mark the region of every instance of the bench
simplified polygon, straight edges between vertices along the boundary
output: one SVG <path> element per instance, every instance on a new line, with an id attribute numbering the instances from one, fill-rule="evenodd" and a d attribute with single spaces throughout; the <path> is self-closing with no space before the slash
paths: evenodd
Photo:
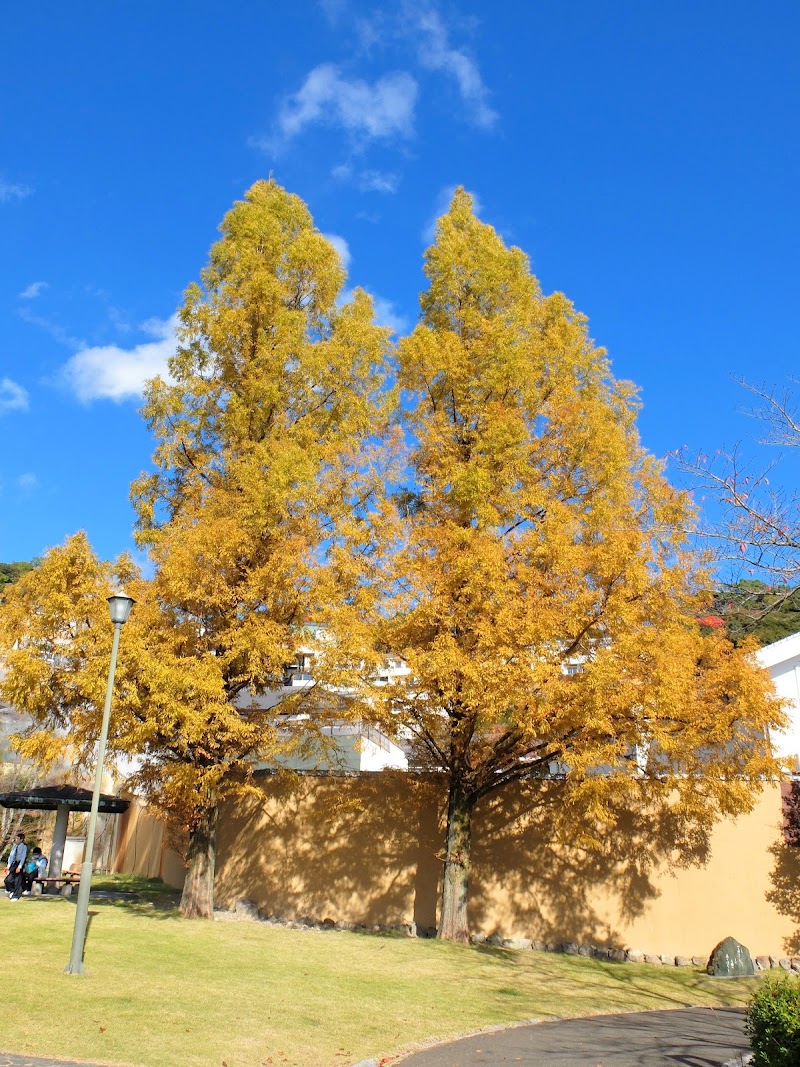
<path id="1" fill-rule="evenodd" d="M 70 870 L 59 876 L 53 876 L 37 877 L 32 880 L 31 895 L 41 895 L 46 886 L 53 885 L 61 895 L 67 897 L 71 895 L 73 886 L 80 882 L 80 872 Z"/>

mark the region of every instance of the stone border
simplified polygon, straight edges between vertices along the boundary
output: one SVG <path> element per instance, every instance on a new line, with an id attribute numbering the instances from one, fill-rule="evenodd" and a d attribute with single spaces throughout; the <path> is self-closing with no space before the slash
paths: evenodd
<path id="1" fill-rule="evenodd" d="M 515 950 L 557 953 L 622 963 L 645 963 L 649 965 L 706 968 L 708 956 L 691 956 L 647 953 L 639 949 L 618 948 L 571 942 L 556 942 L 504 936 L 498 932 L 487 935 L 477 931 L 470 936 L 470 942 Z M 394 933 L 411 938 L 436 938 L 436 929 L 419 927 L 413 921 L 388 924 L 363 924 L 329 918 L 319 920 L 306 916 L 292 919 L 264 913 L 253 900 L 239 899 L 232 910 L 215 910 L 215 920 L 257 922 L 284 928 L 323 931 L 341 931 L 376 934 Z M 800 957 L 778 957 L 770 955 L 753 956 L 756 972 L 777 969 L 800 974 Z"/>

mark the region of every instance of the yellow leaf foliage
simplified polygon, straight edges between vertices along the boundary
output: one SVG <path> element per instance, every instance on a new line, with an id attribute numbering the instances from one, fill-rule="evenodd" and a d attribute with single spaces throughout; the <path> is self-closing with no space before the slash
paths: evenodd
<path id="1" fill-rule="evenodd" d="M 170 362 L 170 380 L 154 379 L 147 390 L 143 413 L 156 441 L 152 471 L 134 483 L 138 543 L 149 551 L 155 576 L 145 581 L 124 561 L 117 565 L 136 604 L 122 638 L 109 749 L 138 755 L 135 782 L 174 820 L 191 829 L 225 792 L 245 786 L 254 760 L 292 743 L 264 707 L 251 706 L 250 697 L 280 685 L 285 665 L 293 661 L 308 622 L 335 624 L 337 615 L 349 612 L 349 589 L 357 596 L 358 568 L 328 563 L 335 549 L 342 561 L 359 554 L 368 500 L 383 483 L 382 428 L 394 398 L 384 382 L 389 331 L 374 324 L 371 299 L 361 290 L 339 304 L 344 278 L 339 255 L 314 226 L 306 205 L 271 181 L 261 181 L 227 212 L 200 283 L 189 286 L 180 313 L 179 347 Z M 84 536 L 79 535 L 47 555 L 41 566 L 11 591 L 0 613 L 0 636 L 9 653 L 3 695 L 42 724 L 69 731 L 69 742 L 86 755 L 96 736 L 112 635 L 104 598 L 115 575 L 95 558 Z M 320 657 L 315 675 L 320 682 L 341 672 L 341 666 Z M 31 734 L 28 751 L 45 752 Z"/>
<path id="2" fill-rule="evenodd" d="M 382 648 L 408 663 L 410 678 L 374 693 L 373 706 L 389 730 L 402 724 L 412 734 L 421 763 L 447 771 L 453 787 L 468 804 L 516 779 L 556 772 L 566 776 L 570 800 L 598 819 L 610 818 L 612 797 L 648 778 L 651 799 L 669 793 L 697 816 L 746 808 L 763 777 L 778 772 L 766 741 L 766 730 L 783 722 L 781 708 L 768 679 L 747 654 L 715 635 L 703 638 L 696 623 L 707 581 L 689 547 L 694 512 L 687 497 L 668 485 L 661 464 L 642 449 L 634 426 L 639 403 L 632 385 L 612 379 L 605 353 L 590 341 L 586 321 L 561 293 L 543 296 L 521 250 L 506 247 L 492 228 L 476 220 L 469 195 L 460 189 L 438 227 L 436 242 L 427 252 L 421 323 L 399 346 L 399 383 L 404 395 L 404 427 L 413 452 L 404 507 L 382 514 L 383 554 L 374 576 L 382 575 L 385 598 L 376 624 Z"/>

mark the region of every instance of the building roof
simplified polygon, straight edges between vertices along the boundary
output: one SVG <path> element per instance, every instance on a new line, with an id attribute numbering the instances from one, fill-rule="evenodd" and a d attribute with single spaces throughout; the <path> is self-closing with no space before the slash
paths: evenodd
<path id="1" fill-rule="evenodd" d="M 0 793 L 0 806 L 16 809 L 33 809 L 54 810 L 62 806 L 66 806 L 74 811 L 91 811 L 92 791 L 77 786 L 44 786 L 22 791 Z M 122 813 L 126 811 L 130 802 L 121 798 L 101 793 L 98 811 L 105 813 Z"/>
<path id="2" fill-rule="evenodd" d="M 800 656 L 800 633 L 796 633 L 764 646 L 756 652 L 756 657 L 761 666 L 769 668 L 774 667 Z"/>

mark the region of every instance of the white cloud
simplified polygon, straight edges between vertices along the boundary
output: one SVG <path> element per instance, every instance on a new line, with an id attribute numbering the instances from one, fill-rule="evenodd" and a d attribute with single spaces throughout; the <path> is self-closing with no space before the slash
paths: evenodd
<path id="1" fill-rule="evenodd" d="M 339 235 L 328 233 L 323 233 L 322 236 L 336 249 L 342 261 L 343 267 L 348 270 L 351 260 L 351 255 L 348 243 L 345 239 Z"/>
<path id="2" fill-rule="evenodd" d="M 44 281 L 36 281 L 27 286 L 25 289 L 18 294 L 20 299 L 34 299 L 40 295 L 42 291 L 48 287 L 48 283 Z"/>
<path id="3" fill-rule="evenodd" d="M 0 414 L 10 411 L 17 410 L 24 411 L 28 409 L 29 405 L 29 399 L 27 391 L 17 383 L 8 378 L 2 378 L 0 381 Z"/>
<path id="4" fill-rule="evenodd" d="M 388 193 L 392 194 L 396 192 L 399 184 L 398 174 L 373 170 L 365 170 L 359 174 L 357 181 L 358 187 L 362 192 L 375 192 Z"/>
<path id="5" fill-rule="evenodd" d="M 399 184 L 399 176 L 395 173 L 370 169 L 355 171 L 349 163 L 336 165 L 331 172 L 333 177 L 338 180 L 352 183 L 362 192 L 375 192 L 392 194 L 397 191 Z"/>
<path id="6" fill-rule="evenodd" d="M 17 487 L 26 492 L 31 492 L 37 488 L 38 488 L 39 482 L 37 476 L 31 472 L 26 472 L 17 477 L 16 481 Z"/>
<path id="7" fill-rule="evenodd" d="M 31 187 L 20 184 L 8 183 L 0 178 L 0 203 L 5 203 L 14 200 L 21 200 L 27 198 L 33 191 Z"/>
<path id="8" fill-rule="evenodd" d="M 146 382 L 157 375 L 168 377 L 167 361 L 174 352 L 176 345 L 175 332 L 177 325 L 177 315 L 167 320 L 150 319 L 141 325 L 142 331 L 155 339 L 127 349 L 114 345 L 81 348 L 63 367 L 64 379 L 82 402 L 86 403 L 99 399 L 108 399 L 118 402 L 141 397 Z"/>
<path id="9" fill-rule="evenodd" d="M 422 232 L 422 239 L 426 245 L 432 244 L 436 237 L 436 228 L 439 218 L 448 211 L 453 197 L 457 188 L 456 184 L 442 187 L 436 198 L 434 213 L 425 226 Z M 472 198 L 474 214 L 479 217 L 482 213 L 483 207 L 478 194 L 470 190 L 466 190 Z"/>
<path id="10" fill-rule="evenodd" d="M 288 141 L 301 133 L 307 126 L 317 123 L 342 127 L 349 132 L 371 139 L 391 138 L 395 136 L 410 137 L 413 132 L 414 109 L 417 97 L 417 82 L 409 73 L 400 71 L 386 75 L 372 83 L 359 79 L 350 79 L 343 77 L 335 64 L 322 64 L 311 71 L 300 89 L 286 100 L 281 108 L 276 123 L 279 140 Z M 268 150 L 275 150 L 275 143 L 268 140 L 255 143 Z"/>
<path id="11" fill-rule="evenodd" d="M 402 334 L 408 331 L 409 323 L 407 318 L 398 312 L 393 301 L 371 293 L 374 305 L 376 321 L 381 325 L 389 327 L 395 334 Z"/>
<path id="12" fill-rule="evenodd" d="M 370 295 L 373 305 L 375 322 L 379 325 L 388 327 L 393 333 L 402 334 L 408 331 L 408 319 L 397 311 L 394 302 L 366 290 Z M 343 304 L 352 300 L 354 289 L 347 289 L 342 292 L 340 300 Z"/>
<path id="13" fill-rule="evenodd" d="M 488 92 L 475 61 L 464 52 L 450 46 L 447 31 L 438 13 L 433 8 L 417 13 L 414 22 L 423 39 L 418 42 L 418 58 L 422 66 L 430 70 L 441 71 L 451 76 L 456 81 L 461 97 L 469 107 L 471 120 L 480 127 L 487 128 L 493 126 L 497 119 L 497 114 L 488 104 Z"/>

